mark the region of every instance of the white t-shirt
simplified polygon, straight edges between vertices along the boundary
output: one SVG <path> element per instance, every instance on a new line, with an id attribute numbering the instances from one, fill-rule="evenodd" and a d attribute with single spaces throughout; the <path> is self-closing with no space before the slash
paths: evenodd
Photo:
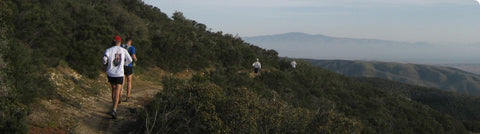
<path id="1" fill-rule="evenodd" d="M 291 64 L 292 68 L 296 68 L 297 63 L 294 61 L 292 61 Z"/>
<path id="2" fill-rule="evenodd" d="M 261 68 L 261 66 L 260 62 L 256 61 L 258 62 L 255 62 L 251 65 L 255 68 Z"/>
<path id="3" fill-rule="evenodd" d="M 124 65 L 127 65 L 131 63 L 132 61 L 132 59 L 127 50 L 119 46 L 115 46 L 108 48 L 105 52 L 103 59 L 103 63 L 106 64 L 108 64 L 107 71 L 107 75 L 110 77 L 124 77 Z"/>

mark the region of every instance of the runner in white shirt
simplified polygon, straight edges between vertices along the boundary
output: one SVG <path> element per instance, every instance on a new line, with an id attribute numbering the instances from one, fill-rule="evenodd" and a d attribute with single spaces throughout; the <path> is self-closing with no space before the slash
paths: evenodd
<path id="1" fill-rule="evenodd" d="M 297 64 L 294 59 L 290 64 L 291 64 L 292 68 L 295 69 Z"/>
<path id="2" fill-rule="evenodd" d="M 121 39 L 120 36 L 115 36 L 114 39 L 115 45 L 111 47 L 106 50 L 103 58 L 103 62 L 106 67 L 107 76 L 110 83 L 112 87 L 112 100 L 113 104 L 112 108 L 112 112 L 110 112 L 110 115 L 115 119 L 117 118 L 116 111 L 117 108 L 119 103 L 124 76 L 124 65 L 129 65 L 132 61 L 132 59 L 128 52 L 124 48 L 120 47 L 121 43 Z"/>
<path id="3" fill-rule="evenodd" d="M 254 73 L 257 74 L 258 74 L 261 68 L 261 63 L 260 63 L 258 58 L 255 60 L 258 60 L 251 65 L 254 67 Z"/>

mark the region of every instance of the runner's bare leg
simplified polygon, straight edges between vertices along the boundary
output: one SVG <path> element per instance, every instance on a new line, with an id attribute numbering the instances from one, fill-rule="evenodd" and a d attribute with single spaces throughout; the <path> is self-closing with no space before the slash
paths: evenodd
<path id="1" fill-rule="evenodd" d="M 132 74 L 128 76 L 127 77 L 127 97 L 129 97 L 131 92 L 132 86 L 132 82 L 133 74 Z"/>
<path id="2" fill-rule="evenodd" d="M 123 84 L 116 84 L 116 88 L 114 89 L 114 93 L 115 97 L 111 99 L 113 99 L 113 100 L 114 106 L 113 104 L 113 109 L 115 110 L 117 109 L 121 93 L 122 85 Z"/>

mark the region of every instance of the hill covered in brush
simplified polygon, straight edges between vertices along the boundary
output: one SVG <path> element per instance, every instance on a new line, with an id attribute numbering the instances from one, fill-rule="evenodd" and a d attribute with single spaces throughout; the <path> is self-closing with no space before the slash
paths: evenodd
<path id="1" fill-rule="evenodd" d="M 480 97 L 465 95 L 448 91 L 444 91 L 437 89 L 418 86 L 409 85 L 398 82 L 394 82 L 378 78 L 357 78 L 360 82 L 364 82 L 369 83 L 373 86 L 381 89 L 404 97 L 423 104 L 427 105 L 436 110 L 450 115 L 463 122 L 465 127 L 471 131 L 478 132 L 480 131 L 480 117 L 477 113 L 477 111 L 480 111 Z"/>
<path id="2" fill-rule="evenodd" d="M 434 66 L 430 65 L 409 64 L 386 62 L 351 61 L 343 60 L 308 60 L 313 64 L 320 67 L 339 73 L 349 76 L 358 77 L 374 77 L 386 79 L 414 85 L 437 88 L 464 94 L 478 96 L 480 95 L 480 76 L 472 73 L 449 67 Z"/>
<path id="3" fill-rule="evenodd" d="M 101 76 L 101 58 L 114 35 L 133 36 L 139 59 L 137 70 L 149 70 L 149 68 L 161 68 L 172 74 L 182 71 L 195 72 L 194 76 L 185 80 L 171 76 L 167 77 L 153 76 L 149 79 L 163 80 L 163 89 L 138 115 L 138 121 L 130 131 L 141 133 L 298 133 L 467 133 L 467 130 L 460 120 L 422 104 L 359 81 L 314 66 L 305 62 L 299 62 L 299 67 L 294 70 L 289 68 L 289 61 L 280 59 L 276 51 L 263 49 L 245 42 L 240 38 L 220 32 L 209 31 L 206 25 L 184 17 L 181 12 L 176 12 L 170 18 L 159 9 L 137 0 L 108 0 L 104 1 L 88 0 L 28 0 L 22 1 L 6 0 L 0 2 L 1 25 L 2 75 L 0 101 L 0 131 L 8 133 L 26 132 L 30 124 L 24 120 L 26 115 L 37 114 L 29 112 L 29 108 L 43 99 L 62 100 L 61 89 L 53 88 L 55 83 L 46 72 L 60 66 L 72 68 L 81 75 L 91 79 Z M 252 75 L 250 67 L 255 58 L 260 58 L 264 67 L 260 75 Z M 78 90 L 90 91 L 91 87 L 85 86 L 78 86 Z M 82 85 L 81 80 L 72 83 Z"/>

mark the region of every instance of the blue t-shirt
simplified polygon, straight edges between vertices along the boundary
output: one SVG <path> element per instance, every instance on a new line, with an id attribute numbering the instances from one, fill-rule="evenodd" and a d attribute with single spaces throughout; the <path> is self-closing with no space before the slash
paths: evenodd
<path id="1" fill-rule="evenodd" d="M 126 44 L 122 44 L 122 47 L 129 50 L 128 51 L 128 52 L 132 58 L 133 60 L 133 54 L 136 54 L 136 51 L 134 46 L 127 47 L 129 46 Z M 133 62 L 127 65 L 130 67 L 133 67 Z"/>

